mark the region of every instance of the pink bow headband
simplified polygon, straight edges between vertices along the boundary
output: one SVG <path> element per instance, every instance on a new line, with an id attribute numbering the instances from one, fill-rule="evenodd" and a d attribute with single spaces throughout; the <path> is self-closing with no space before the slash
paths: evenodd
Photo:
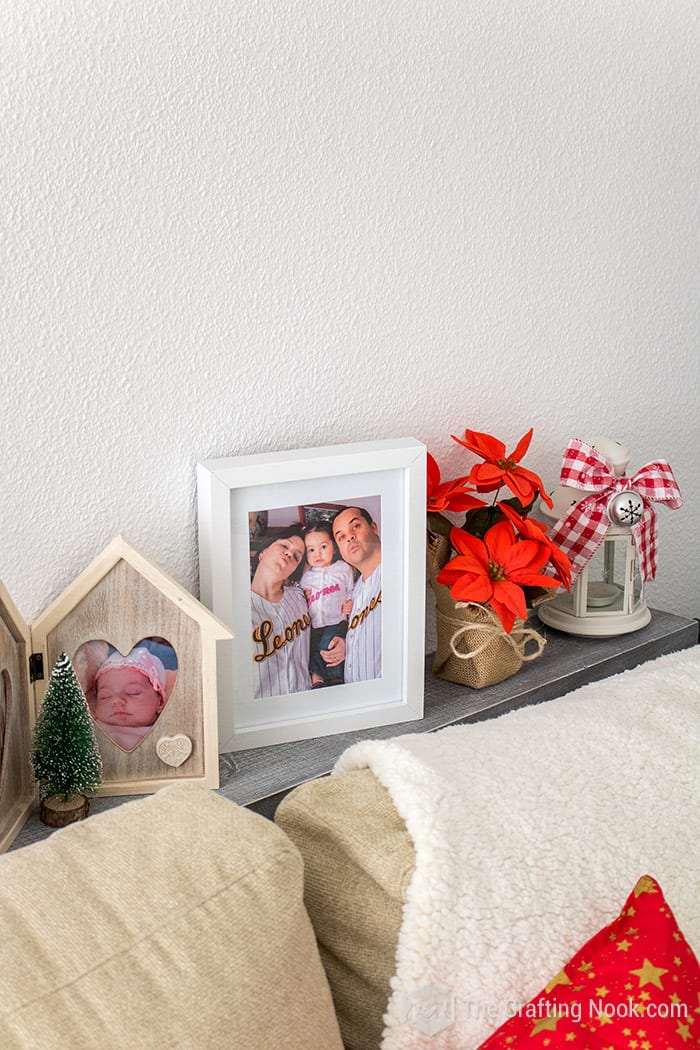
<path id="1" fill-rule="evenodd" d="M 95 676 L 95 684 L 97 684 L 99 677 L 107 671 L 115 669 L 133 669 L 145 676 L 150 682 L 155 691 L 164 697 L 166 679 L 164 666 L 160 659 L 145 648 L 136 648 L 124 658 L 116 651 L 102 663 Z"/>
<path id="2" fill-rule="evenodd" d="M 608 512 L 609 501 L 620 492 L 641 499 L 642 507 L 640 514 L 636 514 L 637 499 L 630 500 L 629 522 L 638 553 L 641 578 L 645 581 L 654 579 L 656 570 L 657 519 L 652 501 L 666 503 L 671 510 L 682 507 L 682 497 L 669 463 L 662 459 L 647 464 L 631 477 L 615 475 L 613 464 L 592 446 L 575 437 L 566 450 L 560 476 L 560 484 L 590 492 L 560 518 L 549 534 L 551 540 L 568 555 L 572 563 L 572 579 L 576 578 L 601 544 L 612 522 Z"/>

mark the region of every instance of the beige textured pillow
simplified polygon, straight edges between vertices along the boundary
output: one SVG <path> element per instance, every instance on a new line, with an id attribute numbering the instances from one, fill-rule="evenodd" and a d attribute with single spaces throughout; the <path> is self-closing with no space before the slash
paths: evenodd
<path id="1" fill-rule="evenodd" d="M 289 794 L 278 807 L 275 819 L 300 849 L 305 869 L 305 901 L 318 938 L 322 959 L 326 969 L 346 1050 L 375 1050 L 380 1044 L 390 985 L 395 969 L 395 955 L 406 893 L 415 863 L 415 851 L 410 837 L 387 791 L 367 768 L 306 783 Z"/>
<path id="2" fill-rule="evenodd" d="M 0 1047 L 45 1050 L 130 1050 L 148 1048 L 280 1048 L 284 1050 L 339 1050 L 342 1046 L 329 992 L 302 897 L 303 870 L 298 851 L 272 823 L 199 786 L 184 784 L 165 788 L 153 796 L 128 803 L 57 832 L 44 841 L 0 857 Z"/>

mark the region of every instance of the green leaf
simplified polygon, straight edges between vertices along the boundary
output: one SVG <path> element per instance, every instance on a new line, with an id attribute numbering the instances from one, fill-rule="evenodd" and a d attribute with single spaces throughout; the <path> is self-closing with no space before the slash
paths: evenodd
<path id="1" fill-rule="evenodd" d="M 465 531 L 482 540 L 488 529 L 489 529 L 504 517 L 498 508 L 494 506 L 487 506 L 472 509 L 466 513 L 463 527 Z"/>
<path id="2" fill-rule="evenodd" d="M 431 512 L 427 513 L 428 530 L 434 534 L 441 535 L 449 538 L 451 528 L 453 527 L 451 522 L 438 512 Z"/>

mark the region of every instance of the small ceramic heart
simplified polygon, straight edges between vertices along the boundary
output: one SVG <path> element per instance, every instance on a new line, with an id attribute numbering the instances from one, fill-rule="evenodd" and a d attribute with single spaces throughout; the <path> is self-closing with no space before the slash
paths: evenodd
<path id="1" fill-rule="evenodd" d="M 82 644 L 75 653 L 72 661 L 96 725 L 112 742 L 126 752 L 133 750 L 151 731 L 169 700 L 176 681 L 178 662 L 174 648 L 163 638 L 147 637 L 138 642 L 126 656 L 105 640 L 93 639 Z"/>
<path id="2" fill-rule="evenodd" d="M 159 738 L 156 745 L 156 752 L 159 758 L 166 764 L 174 767 L 178 767 L 183 764 L 190 755 L 192 751 L 192 740 L 186 735 L 181 733 L 170 736 L 164 736 Z"/>

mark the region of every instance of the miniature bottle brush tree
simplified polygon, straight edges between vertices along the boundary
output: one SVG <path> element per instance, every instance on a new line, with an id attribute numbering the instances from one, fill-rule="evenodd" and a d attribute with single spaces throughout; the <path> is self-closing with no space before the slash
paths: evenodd
<path id="1" fill-rule="evenodd" d="M 41 802 L 40 818 L 43 822 L 55 828 L 87 817 L 89 805 L 87 796 L 95 793 L 102 780 L 102 763 L 94 726 L 87 702 L 67 653 L 62 652 L 56 660 L 34 729 L 31 760 Z"/>

